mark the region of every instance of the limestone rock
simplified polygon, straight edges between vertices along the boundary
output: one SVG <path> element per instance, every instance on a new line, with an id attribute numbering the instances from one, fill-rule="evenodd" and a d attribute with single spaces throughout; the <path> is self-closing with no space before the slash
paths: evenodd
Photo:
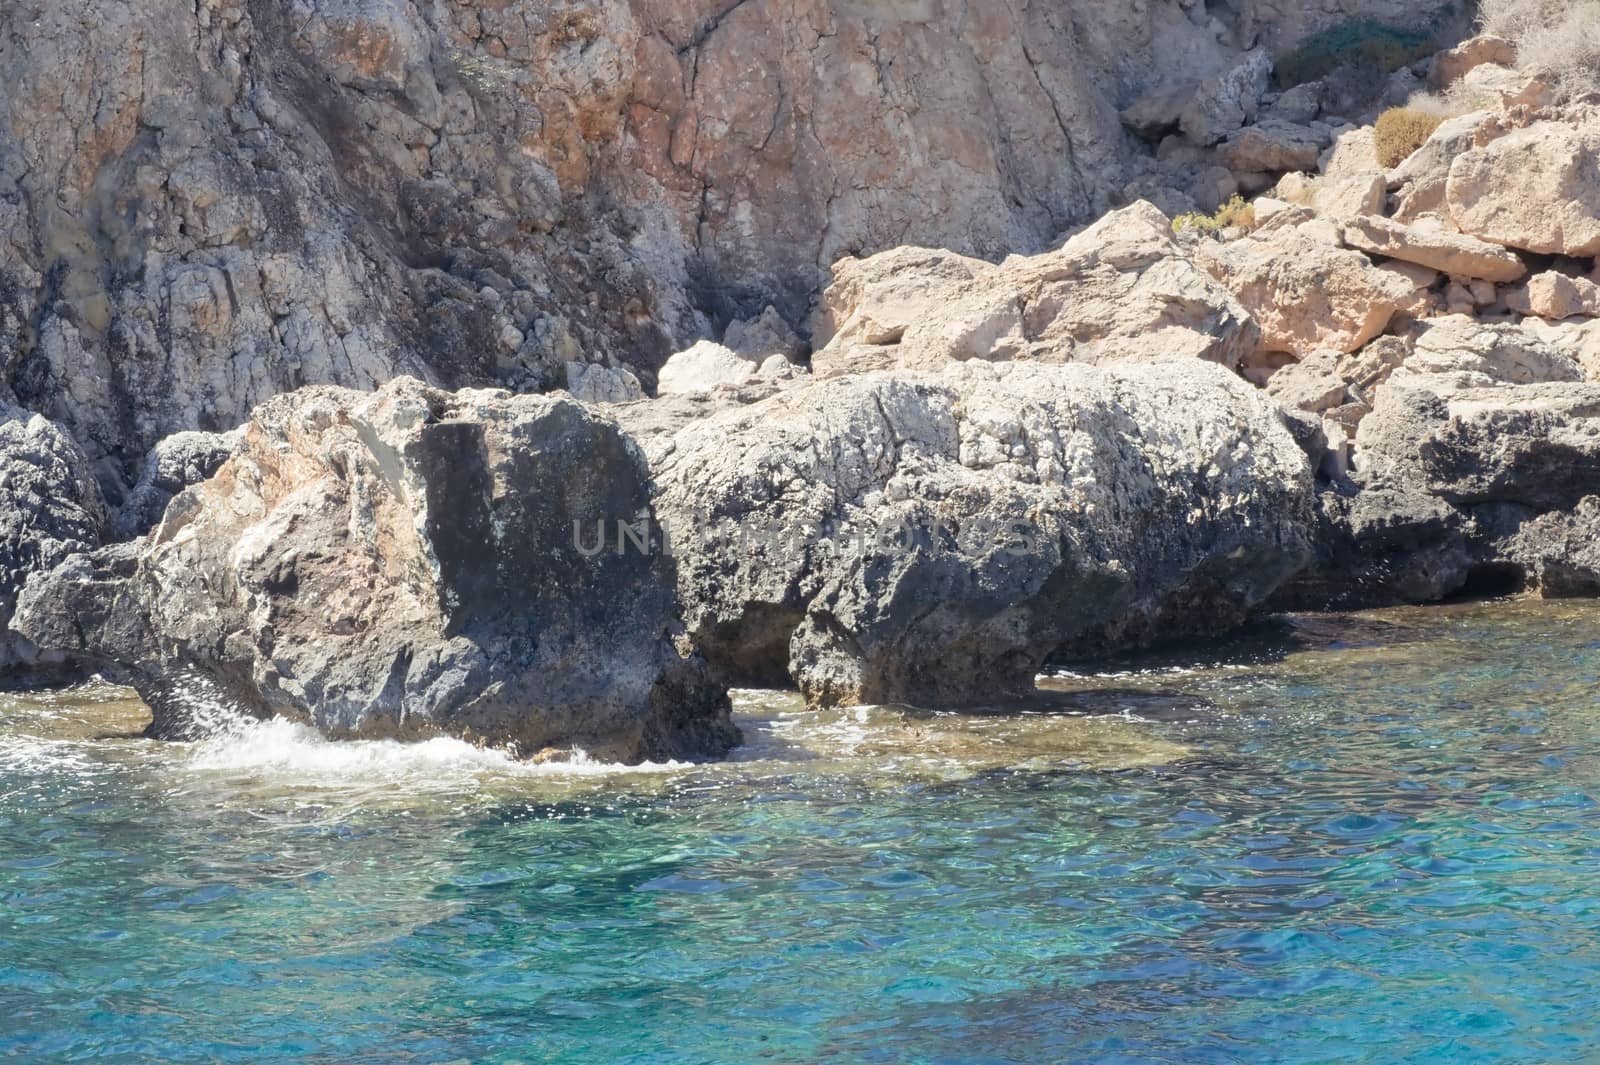
<path id="1" fill-rule="evenodd" d="M 1322 152 L 1332 143 L 1332 131 L 1325 126 L 1318 125 L 1302 126 L 1276 120 L 1267 120 L 1244 128 L 1232 134 L 1218 147 L 1218 158 L 1234 172 L 1279 173 L 1287 171 L 1316 172 Z"/>
<path id="2" fill-rule="evenodd" d="M 670 357 L 658 373 L 658 395 L 669 395 L 712 391 L 718 388 L 742 385 L 756 375 L 759 365 L 757 361 L 742 356 L 714 341 L 700 341 L 689 348 Z"/>
<path id="3" fill-rule="evenodd" d="M 142 536 L 159 523 L 171 499 L 186 488 L 209 479 L 236 450 L 242 439 L 242 429 L 224 433 L 183 432 L 167 438 L 153 448 L 145 458 L 139 479 L 127 500 L 117 511 L 113 525 L 113 533 L 117 539 L 126 540 Z"/>
<path id="4" fill-rule="evenodd" d="M 865 261 L 848 261 L 822 300 L 829 317 L 841 323 L 827 345 L 812 356 L 818 375 L 833 376 L 881 368 L 938 369 L 947 361 L 1024 359 L 1053 362 L 1098 362 L 1190 356 L 1234 366 L 1257 345 L 1258 334 L 1246 311 L 1177 244 L 1168 219 L 1151 204 L 1141 203 L 1110 214 L 1051 253 L 1013 257 L 996 266 L 903 248 Z"/>
<path id="5" fill-rule="evenodd" d="M 280 714 L 309 722 L 331 737 L 457 736 L 531 755 L 576 745 L 604 758 L 626 760 L 723 754 L 736 739 L 724 691 L 709 683 L 703 662 L 682 657 L 669 638 L 674 611 L 671 565 L 661 552 L 635 545 L 616 523 L 650 524 L 650 478 L 641 452 L 613 422 L 566 397 L 514 396 L 498 391 L 441 392 L 403 378 L 370 395 L 317 386 L 274 399 L 256 410 L 238 450 L 212 479 L 179 495 L 148 540 L 77 558 L 29 584 L 18 607 L 17 628 L 42 646 L 114 661 L 135 670 L 138 685 L 155 712 L 154 735 L 183 737 L 196 728 L 186 690 L 196 676 L 249 713 Z"/>
<path id="6" fill-rule="evenodd" d="M 568 362 L 565 367 L 567 390 L 579 401 L 592 404 L 615 404 L 631 402 L 643 398 L 643 388 L 635 375 L 626 369 L 606 367 L 598 364 L 579 362 Z"/>
<path id="7" fill-rule="evenodd" d="M 1519 313 L 1555 321 L 1581 316 L 1586 317 L 1600 316 L 1600 285 L 1585 277 L 1571 277 L 1555 271 L 1546 271 L 1531 277 L 1525 285 L 1507 295 L 1507 306 Z"/>
<path id="8" fill-rule="evenodd" d="M 1534 253 L 1584 257 L 1600 254 L 1600 127 L 1576 120 L 1539 122 L 1511 132 L 1457 157 L 1451 165 L 1446 195 L 1449 216 L 1462 232 L 1502 245 Z"/>
<path id="9" fill-rule="evenodd" d="M 1438 228 L 1419 225 L 1408 226 L 1382 217 L 1353 218 L 1344 226 L 1343 239 L 1349 246 L 1372 254 L 1417 264 L 1454 276 L 1503 283 L 1514 282 L 1527 274 L 1527 267 L 1516 254 L 1498 245 Z"/>
<path id="10" fill-rule="evenodd" d="M 1248 239 L 1205 247 L 1198 259 L 1233 294 L 1260 325 L 1264 348 L 1303 356 L 1324 347 L 1352 353 L 1383 332 L 1392 317 L 1417 292 L 1414 280 L 1373 265 L 1363 253 L 1334 247 L 1304 226 L 1292 233 L 1274 233 L 1269 240 Z"/>
<path id="11" fill-rule="evenodd" d="M 1182 111 L 1179 124 L 1184 134 L 1194 143 L 1204 146 L 1212 146 L 1257 117 L 1262 98 L 1270 88 L 1273 65 L 1270 55 L 1262 48 L 1247 54 L 1241 63 L 1224 73 L 1207 80 L 1193 91 L 1189 104 Z"/>
<path id="12" fill-rule="evenodd" d="M 9 629 L 19 593 L 30 576 L 50 569 L 71 555 L 97 547 L 106 533 L 106 512 L 84 452 L 60 426 L 28 411 L 0 403 L 0 670 L 41 664 L 34 647 Z"/>
<path id="13" fill-rule="evenodd" d="M 695 642 L 731 681 L 771 684 L 793 677 L 813 705 L 895 702 L 948 706 L 985 702 L 1028 691 L 1044 658 L 1065 646 L 1121 646 L 1199 623 L 1212 631 L 1242 617 L 1300 565 L 1308 552 L 1310 473 L 1306 458 L 1265 397 L 1220 366 L 1187 360 L 1149 365 L 1070 366 L 964 363 L 935 374 L 874 374 L 814 383 L 689 424 L 656 450 L 657 508 L 671 531 L 686 619 Z"/>
<path id="14" fill-rule="evenodd" d="M 1272 375 L 1267 384 L 1267 393 L 1284 406 L 1310 413 L 1320 414 L 1343 405 L 1347 397 L 1347 384 L 1338 374 L 1339 352 L 1319 351 L 1312 353 L 1299 362 L 1284 367 Z"/>
<path id="15" fill-rule="evenodd" d="M 1512 324 L 1481 322 L 1466 316 L 1452 316 L 1423 322 L 1413 343 L 1413 352 L 1390 380 L 1424 377 L 1429 388 L 1440 391 L 1504 384 L 1538 384 L 1583 381 L 1582 369 L 1576 361 L 1528 330 Z"/>
<path id="16" fill-rule="evenodd" d="M 1471 38 L 1436 55 L 1429 76 L 1429 86 L 1435 90 L 1446 89 L 1478 67 L 1488 63 L 1511 68 L 1517 61 L 1517 48 L 1513 42 L 1501 37 L 1486 34 Z"/>

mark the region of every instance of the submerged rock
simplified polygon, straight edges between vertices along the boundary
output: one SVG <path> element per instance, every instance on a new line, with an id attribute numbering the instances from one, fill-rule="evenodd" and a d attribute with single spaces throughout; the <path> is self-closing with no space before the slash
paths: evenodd
<path id="1" fill-rule="evenodd" d="M 725 692 L 710 683 L 703 661 L 682 656 L 672 643 L 673 589 L 670 565 L 657 551 L 624 549 L 614 523 L 650 521 L 649 478 L 641 452 L 614 422 L 570 399 L 482 391 L 442 392 L 403 378 L 370 395 L 321 386 L 276 398 L 255 411 L 238 450 L 211 480 L 178 496 L 148 540 L 77 558 L 27 587 L 16 625 L 40 645 L 107 659 L 137 670 L 138 685 L 156 710 L 155 734 L 182 735 L 193 726 L 184 703 L 192 675 L 211 681 L 251 712 L 305 719 L 332 737 L 411 737 L 446 734 L 534 755 L 549 748 L 577 747 L 618 760 L 721 755 L 736 741 Z"/>
<path id="2" fill-rule="evenodd" d="M 1196 359 L 1145 365 L 1079 366 L 960 364 L 937 374 L 880 374 L 816 382 L 694 422 L 654 446 L 658 511 L 670 529 L 686 623 L 697 646 L 733 681 L 771 685 L 793 678 L 814 706 L 905 701 L 924 706 L 964 705 L 1028 692 L 1045 657 L 1063 648 L 1115 646 L 1193 630 L 1215 631 L 1241 619 L 1308 558 L 1312 479 L 1307 460 L 1268 400 L 1230 372 Z"/>

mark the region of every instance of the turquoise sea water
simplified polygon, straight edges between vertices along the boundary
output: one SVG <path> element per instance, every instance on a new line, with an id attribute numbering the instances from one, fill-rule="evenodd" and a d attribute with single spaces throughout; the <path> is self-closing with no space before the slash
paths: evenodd
<path id="1" fill-rule="evenodd" d="M 1575 1062 L 1600 1055 L 1600 609 L 1590 604 L 1503 604 L 1301 621 L 1294 633 L 1201 653 L 1140 662 L 1121 674 L 1062 678 L 1047 709 L 1020 716 L 923 715 L 893 708 L 807 716 L 788 696 L 747 694 L 739 702 L 750 745 L 731 765 L 632 770 L 517 766 L 455 743 L 329 745 L 283 723 L 182 747 L 116 736 L 138 728 L 140 709 L 113 690 L 0 699 L 0 1056 L 30 1061 L 421 1062 Z"/>

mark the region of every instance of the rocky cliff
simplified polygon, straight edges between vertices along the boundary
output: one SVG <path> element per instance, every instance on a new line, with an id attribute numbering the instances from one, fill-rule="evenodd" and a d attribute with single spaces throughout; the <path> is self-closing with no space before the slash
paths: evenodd
<path id="1" fill-rule="evenodd" d="M 1379 0 L 995 0 L 97 0 L 14 0 L 0 12 L 0 395 L 62 422 L 86 450 L 114 507 L 152 445 L 175 431 L 231 429 L 272 394 L 317 382 L 369 388 L 404 372 L 447 386 L 498 382 L 522 391 L 562 386 L 569 362 L 631 367 L 647 384 L 667 353 L 772 305 L 799 328 L 835 259 L 913 242 L 989 258 L 1036 250 L 1120 200 L 1149 147 L 1124 131 L 1117 109 L 1157 84 L 1184 87 L 1229 70 L 1251 46 L 1281 51 L 1315 29 L 1357 16 L 1427 22 L 1450 5 Z"/>

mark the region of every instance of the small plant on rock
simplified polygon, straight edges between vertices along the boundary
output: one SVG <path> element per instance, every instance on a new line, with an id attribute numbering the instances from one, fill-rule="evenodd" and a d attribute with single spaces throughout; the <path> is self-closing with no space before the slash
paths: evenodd
<path id="1" fill-rule="evenodd" d="M 1422 146 L 1445 119 L 1444 115 L 1427 110 L 1409 107 L 1397 107 L 1385 111 L 1378 119 L 1374 133 L 1377 161 L 1384 169 L 1395 167 Z"/>
<path id="2" fill-rule="evenodd" d="M 1193 231 L 1201 233 L 1214 234 L 1229 228 L 1253 229 L 1256 223 L 1254 206 L 1236 194 L 1213 214 L 1209 215 L 1198 212 L 1192 212 L 1177 216 L 1172 223 L 1173 232 Z"/>

